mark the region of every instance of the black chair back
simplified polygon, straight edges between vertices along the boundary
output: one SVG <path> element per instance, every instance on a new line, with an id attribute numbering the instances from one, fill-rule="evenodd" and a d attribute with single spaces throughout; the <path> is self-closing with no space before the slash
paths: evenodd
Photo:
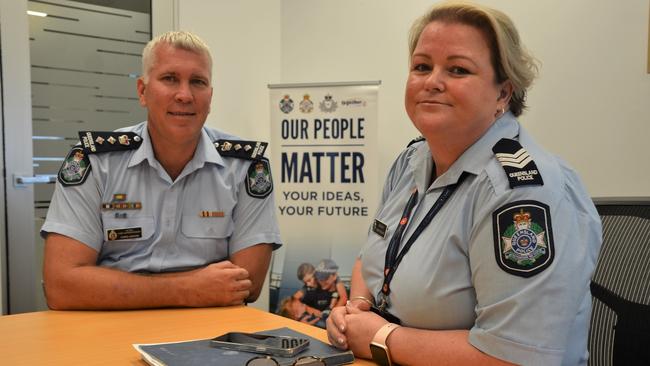
<path id="1" fill-rule="evenodd" d="M 650 365 L 650 197 L 646 198 L 608 199 L 594 199 L 603 224 L 603 243 L 591 285 L 593 304 L 589 337 L 590 366 Z"/>

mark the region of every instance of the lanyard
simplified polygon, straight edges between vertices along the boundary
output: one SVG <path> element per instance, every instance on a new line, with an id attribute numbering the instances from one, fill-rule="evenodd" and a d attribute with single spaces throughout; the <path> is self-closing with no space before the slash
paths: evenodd
<path id="1" fill-rule="evenodd" d="M 407 252 L 420 235 L 429 224 L 458 187 L 469 174 L 463 172 L 456 183 L 446 187 L 405 244 L 401 251 L 398 252 L 400 243 L 413 209 L 417 202 L 418 193 L 416 188 L 413 192 L 407 203 L 400 221 L 391 239 L 386 252 L 384 272 L 384 279 L 382 287 L 378 297 L 380 299 L 379 306 L 380 310 L 384 311 L 388 305 L 388 297 L 390 293 L 390 284 L 396 270 Z"/>

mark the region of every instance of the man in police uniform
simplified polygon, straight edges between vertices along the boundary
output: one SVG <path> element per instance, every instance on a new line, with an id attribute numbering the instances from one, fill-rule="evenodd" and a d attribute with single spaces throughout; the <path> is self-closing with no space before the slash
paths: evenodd
<path id="1" fill-rule="evenodd" d="M 199 38 L 189 32 L 169 32 L 151 41 L 143 52 L 143 76 L 136 83 L 141 105 L 148 109 L 148 121 L 113 132 L 79 132 L 82 144 L 72 148 L 59 173 L 59 178 L 46 221 L 40 232 L 46 239 L 44 263 L 44 284 L 48 305 L 54 309 L 118 309 L 187 306 L 193 307 L 234 305 L 255 300 L 259 295 L 270 260 L 271 251 L 281 245 L 275 214 L 269 163 L 262 157 L 267 143 L 236 140 L 220 131 L 204 127 L 212 97 L 211 74 L 212 61 L 208 48 Z"/>

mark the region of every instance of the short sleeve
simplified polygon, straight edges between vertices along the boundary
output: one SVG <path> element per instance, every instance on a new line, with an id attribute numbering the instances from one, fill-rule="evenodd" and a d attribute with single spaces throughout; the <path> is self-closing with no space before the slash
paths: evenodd
<path id="1" fill-rule="evenodd" d="M 97 179 L 95 173 L 91 170 L 89 177 L 85 182 L 79 185 L 65 187 L 57 182 L 45 222 L 41 229 L 40 234 L 44 238 L 51 232 L 67 236 L 83 243 L 99 252 L 103 243 L 103 237 L 101 219 L 101 196 Z"/>
<path id="2" fill-rule="evenodd" d="M 519 364 L 542 365 L 578 364 L 585 359 L 586 343 L 590 310 L 589 281 L 594 268 L 601 241 L 600 221 L 594 207 L 579 182 L 569 179 L 564 188 L 558 187 L 556 193 L 550 191 L 551 187 L 528 187 L 509 190 L 486 206 L 479 216 L 470 242 L 470 262 L 477 301 L 475 326 L 470 330 L 469 342 L 480 350 L 495 357 Z M 538 256 L 524 248 L 532 240 L 546 254 L 553 249 L 552 261 L 546 265 L 539 264 L 541 270 L 523 274 L 525 268 L 536 266 L 526 261 L 544 259 L 543 253 Z M 534 207 L 545 207 L 548 211 L 548 220 L 540 218 Z M 510 215 L 500 225 L 496 213 L 505 212 Z M 509 263 L 504 264 L 504 257 L 510 255 L 515 248 L 523 254 L 512 255 Z M 512 203 L 522 203 L 512 211 Z"/>
<path id="3" fill-rule="evenodd" d="M 260 243 L 272 243 L 274 250 L 281 246 L 281 239 L 275 209 L 275 202 L 273 192 L 261 198 L 255 194 L 251 194 L 247 188 L 249 178 L 246 174 L 240 181 L 238 189 L 237 203 L 233 212 L 233 223 L 234 227 L 229 244 L 229 251 L 231 254 L 238 251 Z"/>

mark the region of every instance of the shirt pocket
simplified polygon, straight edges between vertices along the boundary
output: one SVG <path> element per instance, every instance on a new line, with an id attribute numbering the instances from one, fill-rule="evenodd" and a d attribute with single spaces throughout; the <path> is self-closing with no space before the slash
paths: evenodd
<path id="1" fill-rule="evenodd" d="M 205 218 L 192 215 L 184 215 L 182 219 L 181 228 L 181 232 L 185 237 L 195 239 L 225 239 L 231 236 L 233 232 L 233 223 L 230 216 L 220 217 L 211 217 Z"/>
<path id="2" fill-rule="evenodd" d="M 154 219 L 150 216 L 146 216 L 142 217 L 130 217 L 125 219 L 121 219 L 110 217 L 103 217 L 104 229 L 103 235 L 105 242 L 109 243 L 120 242 L 118 243 L 131 242 L 138 242 L 148 240 L 154 235 L 155 229 Z"/>

